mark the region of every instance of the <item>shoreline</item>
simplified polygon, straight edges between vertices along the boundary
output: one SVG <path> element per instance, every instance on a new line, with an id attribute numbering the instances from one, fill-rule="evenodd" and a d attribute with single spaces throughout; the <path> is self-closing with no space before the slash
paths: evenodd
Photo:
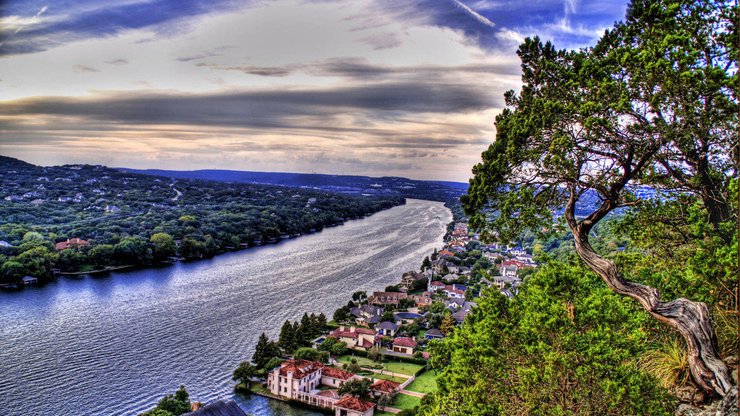
<path id="1" fill-rule="evenodd" d="M 328 224 L 317 230 L 311 230 L 307 232 L 292 235 L 284 234 L 277 238 L 269 239 L 265 241 L 247 243 L 243 243 L 238 247 L 225 248 L 208 257 L 202 256 L 199 258 L 188 258 L 178 257 L 171 260 L 152 264 L 133 264 L 118 266 L 106 266 L 102 269 L 98 269 L 89 271 L 60 271 L 50 278 L 40 278 L 38 283 L 30 285 L 25 285 L 21 282 L 11 283 L 0 285 L 0 292 L 22 290 L 29 286 L 39 286 L 65 276 L 76 277 L 74 276 L 96 275 L 125 270 L 136 270 L 151 269 L 171 266 L 179 262 L 185 262 L 189 263 L 207 259 L 211 259 L 223 254 L 245 251 L 250 249 L 275 245 L 288 240 L 293 240 L 301 237 L 320 233 L 325 229 L 339 227 L 350 221 L 354 221 L 367 219 L 376 214 L 387 211 L 394 208 L 406 205 L 409 199 L 415 198 L 404 198 L 403 202 L 404 203 L 374 212 L 365 214 L 356 218 L 344 219 L 338 223 Z"/>

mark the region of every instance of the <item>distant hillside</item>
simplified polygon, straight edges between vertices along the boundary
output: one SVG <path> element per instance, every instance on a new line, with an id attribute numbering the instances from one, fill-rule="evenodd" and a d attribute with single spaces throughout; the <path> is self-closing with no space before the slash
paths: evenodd
<path id="1" fill-rule="evenodd" d="M 182 179 L 186 178 L 236 183 L 246 183 L 317 189 L 348 194 L 363 195 L 401 196 L 411 198 L 449 202 L 459 200 L 459 197 L 467 191 L 468 184 L 456 182 L 414 180 L 400 177 L 376 177 L 341 175 L 243 171 L 225 170 L 206 170 L 182 171 L 151 169 L 144 170 L 118 168 L 122 171 Z"/>
<path id="2" fill-rule="evenodd" d="M 221 182 L 191 178 L 171 178 L 127 172 L 102 166 L 74 165 L 43 167 L 0 155 L 0 284 L 14 284 L 25 275 L 49 279 L 53 269 L 72 272 L 128 265 L 147 265 L 170 261 L 172 257 L 193 258 L 207 257 L 226 251 L 272 242 L 313 232 L 405 203 L 401 195 L 378 192 L 371 196 L 349 195 L 322 189 L 299 189 L 260 183 Z"/>

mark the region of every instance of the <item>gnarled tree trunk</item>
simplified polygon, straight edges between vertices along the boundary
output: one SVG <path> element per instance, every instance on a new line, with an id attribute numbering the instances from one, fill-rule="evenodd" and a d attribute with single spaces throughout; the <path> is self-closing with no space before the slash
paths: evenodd
<path id="1" fill-rule="evenodd" d="M 669 302 L 661 301 L 659 291 L 652 287 L 628 281 L 620 273 L 615 263 L 598 255 L 588 242 L 588 227 L 569 221 L 575 240 L 576 252 L 588 267 L 599 275 L 613 292 L 636 299 L 647 312 L 660 321 L 677 330 L 685 339 L 688 349 L 690 370 L 694 380 L 700 387 L 709 392 L 724 396 L 733 388 L 733 381 L 728 367 L 718 355 L 711 317 L 706 304 L 682 298 Z"/>

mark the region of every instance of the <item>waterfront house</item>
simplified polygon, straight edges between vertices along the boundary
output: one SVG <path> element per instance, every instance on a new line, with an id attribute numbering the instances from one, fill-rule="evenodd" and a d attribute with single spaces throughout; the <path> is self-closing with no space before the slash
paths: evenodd
<path id="1" fill-rule="evenodd" d="M 413 355 L 414 349 L 417 345 L 417 343 L 413 338 L 405 337 L 394 338 L 392 345 L 392 351 L 398 353 L 410 355 Z"/>
<path id="2" fill-rule="evenodd" d="M 425 280 L 428 278 L 423 274 L 418 272 L 412 271 L 408 271 L 402 275 L 401 284 L 404 288 L 408 291 L 412 290 L 416 283 L 416 282 Z"/>
<path id="3" fill-rule="evenodd" d="M 348 394 L 334 404 L 335 416 L 372 416 L 374 413 L 375 403 L 364 401 L 358 398 L 349 395 Z"/>
<path id="4" fill-rule="evenodd" d="M 78 238 L 72 238 L 62 242 L 56 243 L 55 246 L 56 250 L 60 251 L 66 249 L 77 249 L 88 246 L 89 242 L 85 240 Z"/>
<path id="5" fill-rule="evenodd" d="M 376 329 L 379 334 L 385 336 L 389 336 L 394 337 L 399 328 L 395 323 L 389 321 L 385 321 L 377 325 Z"/>
<path id="6" fill-rule="evenodd" d="M 24 276 L 22 279 L 22 283 L 25 285 L 30 285 L 37 284 L 38 282 L 38 278 L 31 276 Z"/>
<path id="7" fill-rule="evenodd" d="M 285 397 L 291 399 L 295 399 L 298 393 L 308 393 L 314 390 L 321 384 L 322 370 L 323 366 L 321 363 L 304 360 L 287 360 L 274 370 L 268 374 L 267 383 L 268 388 L 273 395 Z"/>
<path id="8" fill-rule="evenodd" d="M 397 305 L 401 299 L 405 299 L 408 295 L 404 293 L 396 292 L 374 292 L 368 299 L 368 303 L 376 305 Z"/>
<path id="9" fill-rule="evenodd" d="M 339 397 L 337 390 L 331 387 L 338 388 L 341 384 L 354 378 L 360 378 L 353 373 L 327 366 L 319 362 L 304 360 L 287 360 L 268 374 L 267 381 L 268 390 L 274 395 L 291 400 L 295 400 L 313 406 L 334 410 L 336 415 L 371 416 L 374 412 L 374 404 L 362 401 L 356 403 L 353 396 Z M 321 390 L 320 386 L 326 386 L 331 388 Z"/>

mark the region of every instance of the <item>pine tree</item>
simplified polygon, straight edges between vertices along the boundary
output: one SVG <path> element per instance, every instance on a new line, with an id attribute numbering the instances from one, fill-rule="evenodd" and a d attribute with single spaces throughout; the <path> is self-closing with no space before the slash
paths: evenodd
<path id="1" fill-rule="evenodd" d="M 283 352 L 288 354 L 293 352 L 296 348 L 295 335 L 294 327 L 287 319 L 282 326 L 281 329 L 278 342 L 279 347 L 283 350 Z"/>

